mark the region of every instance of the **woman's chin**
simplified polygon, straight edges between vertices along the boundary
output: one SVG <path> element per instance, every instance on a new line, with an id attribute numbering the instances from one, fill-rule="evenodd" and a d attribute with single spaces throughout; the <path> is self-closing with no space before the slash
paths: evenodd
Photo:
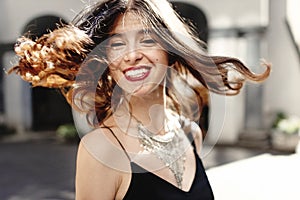
<path id="1" fill-rule="evenodd" d="M 152 84 L 144 84 L 140 86 L 133 88 L 126 88 L 122 87 L 122 88 L 128 95 L 129 96 L 142 97 L 146 97 L 150 95 L 154 95 L 158 93 L 159 87 L 157 84 L 150 83 Z"/>

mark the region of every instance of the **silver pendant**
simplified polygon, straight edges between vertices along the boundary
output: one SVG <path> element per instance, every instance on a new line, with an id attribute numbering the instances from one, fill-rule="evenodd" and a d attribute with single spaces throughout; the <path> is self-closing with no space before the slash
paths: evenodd
<path id="1" fill-rule="evenodd" d="M 171 170 L 175 177 L 178 187 L 182 189 L 182 184 L 184 169 L 185 169 L 184 164 L 186 159 L 185 150 L 184 138 L 185 134 L 182 129 L 175 129 L 170 131 L 164 135 L 156 135 L 151 132 L 147 129 L 139 122 L 138 125 L 138 137 L 139 141 L 144 149 L 149 152 L 152 153 L 160 159 L 165 165 L 167 167 Z"/>

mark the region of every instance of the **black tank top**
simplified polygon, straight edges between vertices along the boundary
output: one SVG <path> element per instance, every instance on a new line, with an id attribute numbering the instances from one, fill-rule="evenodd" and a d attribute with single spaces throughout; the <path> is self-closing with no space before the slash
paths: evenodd
<path id="1" fill-rule="evenodd" d="M 123 199 L 124 200 L 213 200 L 214 196 L 210 185 L 203 165 L 201 160 L 196 151 L 194 142 L 192 142 L 194 149 L 193 151 L 196 159 L 196 171 L 194 179 L 192 184 L 190 190 L 186 192 L 180 189 L 168 182 L 154 174 L 146 170 L 137 164 L 131 161 L 130 162 L 132 171 L 137 173 L 132 173 L 131 181 L 128 190 Z M 130 160 L 130 158 L 125 149 L 114 133 L 110 130 L 121 146 L 123 148 L 124 152 Z M 189 134 L 189 138 L 191 138 L 193 134 Z M 144 172 L 140 174 L 139 172 Z"/>

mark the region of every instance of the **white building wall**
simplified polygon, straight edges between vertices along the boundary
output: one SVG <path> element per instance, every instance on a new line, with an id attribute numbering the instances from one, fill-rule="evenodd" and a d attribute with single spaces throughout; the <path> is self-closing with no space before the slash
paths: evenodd
<path id="1" fill-rule="evenodd" d="M 270 23 L 266 37 L 268 48 L 268 57 L 273 65 L 272 73 L 269 79 L 266 83 L 265 98 L 265 104 L 266 112 L 271 116 L 277 111 L 282 111 L 290 114 L 294 114 L 300 116 L 300 94 L 299 90 L 300 82 L 300 64 L 298 56 L 289 34 L 288 30 L 285 23 L 286 17 L 286 0 L 274 0 L 270 2 Z M 299 9 L 300 2 L 298 1 L 299 6 L 295 8 Z"/>
<path id="2" fill-rule="evenodd" d="M 0 6 L 1 15 L 6 17 L 1 17 L 0 26 L 1 28 L 0 41 L 4 42 L 3 41 L 7 42 L 11 41 L 15 41 L 20 34 L 25 25 L 31 20 L 37 17 L 49 14 L 50 15 L 54 15 L 59 16 L 67 20 L 71 20 L 75 15 L 84 5 L 83 1 L 79 0 L 44 0 L 40 1 L 36 0 L 1 0 Z"/>
<path id="3" fill-rule="evenodd" d="M 188 2 L 192 4 L 200 7 L 206 14 L 210 24 L 210 27 L 214 29 L 216 28 L 221 29 L 219 28 L 240 27 L 249 27 L 266 26 L 268 23 L 268 4 L 269 0 L 222 0 L 224 1 L 218 0 L 173 0 L 175 1 Z"/>
<path id="4" fill-rule="evenodd" d="M 211 120 L 215 119 L 217 118 L 220 124 L 216 124 L 215 122 L 211 121 L 208 137 L 213 141 L 218 140 L 217 142 L 223 142 L 228 143 L 235 142 L 238 138 L 239 132 L 244 129 L 245 111 L 245 95 L 243 89 L 239 95 L 235 96 L 220 97 L 220 95 L 212 94 L 211 109 Z M 239 38 L 235 35 L 230 35 L 232 36 L 211 38 L 209 41 L 209 52 L 214 55 L 235 56 L 245 61 L 246 47 L 246 42 L 243 38 Z"/>

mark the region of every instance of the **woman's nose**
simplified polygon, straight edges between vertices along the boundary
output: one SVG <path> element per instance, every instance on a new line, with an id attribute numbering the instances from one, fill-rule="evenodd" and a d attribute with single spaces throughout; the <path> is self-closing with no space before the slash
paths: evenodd
<path id="1" fill-rule="evenodd" d="M 143 56 L 142 52 L 138 49 L 134 49 L 136 50 L 132 50 L 126 53 L 125 53 L 124 57 L 124 61 L 126 62 L 135 63 L 140 60 L 141 60 Z"/>

